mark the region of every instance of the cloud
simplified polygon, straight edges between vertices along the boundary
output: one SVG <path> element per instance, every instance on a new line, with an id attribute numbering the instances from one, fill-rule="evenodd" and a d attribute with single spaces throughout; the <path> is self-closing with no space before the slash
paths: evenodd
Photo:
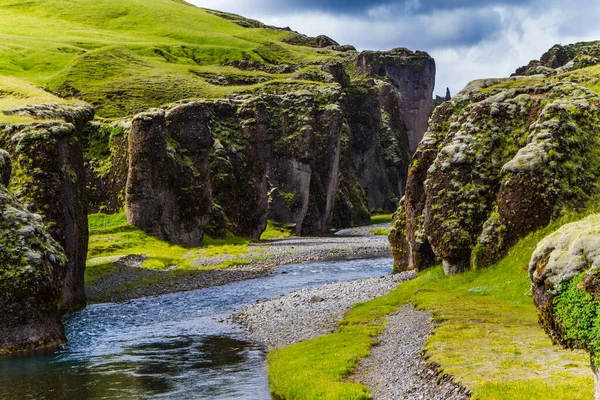
<path id="1" fill-rule="evenodd" d="M 579 41 L 600 40 L 600 2 L 585 0 L 379 0 L 368 1 L 305 0 L 187 0 L 199 6 L 237 13 L 277 26 L 289 26 L 293 29 L 312 36 L 326 34 L 341 43 L 353 44 L 359 49 L 377 49 L 382 50 L 398 47 L 405 47 L 427 51 L 437 60 L 437 78 L 436 93 L 443 94 L 447 85 L 454 94 L 463 88 L 470 80 L 488 77 L 504 77 L 533 58 L 538 58 L 555 43 L 567 44 Z"/>
<path id="2" fill-rule="evenodd" d="M 360 0 L 288 0 L 284 1 L 272 0 L 195 0 L 194 3 L 207 8 L 248 10 L 260 13 L 268 13 L 272 14 L 294 12 L 305 12 L 305 11 L 330 13 L 338 15 L 351 15 L 356 16 L 377 18 L 396 16 L 404 16 L 425 15 L 441 11 L 468 10 L 485 8 L 490 6 L 517 5 L 528 4 L 535 0 L 372 0 L 368 1 Z"/>

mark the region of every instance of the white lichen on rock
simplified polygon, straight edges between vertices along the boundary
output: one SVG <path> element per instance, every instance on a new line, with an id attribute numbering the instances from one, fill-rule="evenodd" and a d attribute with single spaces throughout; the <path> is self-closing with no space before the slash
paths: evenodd
<path id="1" fill-rule="evenodd" d="M 548 236 L 540 242 L 532 256 L 529 266 L 531 280 L 535 283 L 550 283 L 550 287 L 555 287 L 558 283 L 571 280 L 580 273 L 587 271 L 591 273 L 600 267 L 600 214 L 595 214 L 577 222 L 565 225 L 554 233 Z"/>

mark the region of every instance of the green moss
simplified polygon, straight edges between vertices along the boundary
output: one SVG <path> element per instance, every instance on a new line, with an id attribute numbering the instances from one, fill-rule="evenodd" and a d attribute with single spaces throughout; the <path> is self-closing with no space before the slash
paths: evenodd
<path id="1" fill-rule="evenodd" d="M 268 220 L 266 230 L 262 234 L 260 240 L 269 240 L 284 239 L 290 237 L 294 232 L 290 229 L 285 227 L 285 224 L 280 224 L 270 220 Z"/>
<path id="2" fill-rule="evenodd" d="M 564 329 L 564 336 L 562 339 L 566 341 L 575 341 L 577 347 L 582 348 L 589 352 L 592 360 L 596 365 L 600 365 L 600 302 L 594 298 L 591 294 L 586 292 L 581 286 L 582 280 L 586 274 L 581 274 L 569 282 L 560 283 L 556 290 L 558 294 L 554 300 L 554 304 L 557 321 L 561 324 Z"/>

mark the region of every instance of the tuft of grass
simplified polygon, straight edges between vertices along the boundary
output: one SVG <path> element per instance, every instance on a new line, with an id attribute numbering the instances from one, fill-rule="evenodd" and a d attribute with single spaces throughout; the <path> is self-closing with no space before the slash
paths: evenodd
<path id="1" fill-rule="evenodd" d="M 269 220 L 266 229 L 262 234 L 260 240 L 271 240 L 284 239 L 292 236 L 292 230 L 284 226 L 273 221 Z"/>
<path id="2" fill-rule="evenodd" d="M 377 229 L 372 229 L 371 228 L 370 233 L 377 236 L 388 236 L 390 232 L 390 230 L 385 228 L 379 228 Z"/>
<path id="3" fill-rule="evenodd" d="M 361 359 L 369 354 L 370 348 L 376 341 L 375 336 L 381 333 L 387 317 L 407 302 L 432 313 L 437 324 L 433 336 L 428 339 L 426 349 L 428 361 L 441 365 L 441 372 L 450 374 L 472 391 L 474 399 L 588 399 L 593 397 L 593 381 L 589 366 L 589 357 L 582 351 L 571 352 L 554 345 L 538 325 L 537 316 L 531 297 L 527 268 L 531 255 L 540 240 L 564 224 L 581 218 L 586 214 L 569 214 L 547 227 L 526 237 L 513 247 L 505 258 L 492 267 L 446 278 L 441 267 L 421 272 L 416 279 L 403 283 L 387 295 L 369 302 L 357 304 L 346 314 L 335 333 L 272 352 L 268 357 L 268 371 L 271 388 L 276 395 L 284 399 L 317 398 L 324 392 L 330 398 L 364 398 L 367 388 L 345 380 Z M 351 391 L 355 397 L 343 397 Z"/>
<path id="4" fill-rule="evenodd" d="M 370 223 L 371 225 L 387 223 L 391 223 L 393 214 L 376 214 L 378 215 L 373 215 L 372 214 Z"/>

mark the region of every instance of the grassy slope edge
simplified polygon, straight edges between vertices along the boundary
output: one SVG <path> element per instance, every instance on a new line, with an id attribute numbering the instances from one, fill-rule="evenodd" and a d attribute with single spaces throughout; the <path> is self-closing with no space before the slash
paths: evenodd
<path id="1" fill-rule="evenodd" d="M 473 392 L 473 399 L 588 399 L 593 397 L 593 383 L 587 355 L 582 352 L 569 352 L 553 344 L 538 325 L 536 311 L 530 296 L 527 266 L 532 253 L 541 239 L 564 224 L 578 220 L 599 209 L 595 206 L 585 213 L 566 215 L 546 228 L 529 235 L 512 248 L 505 258 L 490 268 L 473 271 L 460 276 L 446 277 L 440 267 L 420 273 L 415 280 L 402 284 L 388 295 L 366 303 L 356 304 L 340 323 L 337 332 L 269 353 L 268 357 L 269 379 L 273 393 L 283 399 L 370 399 L 367 388 L 347 379 L 361 359 L 367 356 L 378 335 L 385 325 L 385 318 L 407 302 L 431 312 L 437 325 L 426 346 L 428 361 L 441 365 L 440 372 L 451 374 L 461 383 Z"/>
<path id="2" fill-rule="evenodd" d="M 0 82 L 12 77 L 53 90 L 65 98 L 75 97 L 93 105 L 99 116 L 110 118 L 131 115 L 147 109 L 187 98 L 217 98 L 233 93 L 244 93 L 273 83 L 294 81 L 293 73 L 256 71 L 247 71 L 224 65 L 229 61 L 244 60 L 269 65 L 286 64 L 302 68 L 309 64 L 337 57 L 340 53 L 327 49 L 317 49 L 289 44 L 281 40 L 294 36 L 291 32 L 262 26 L 242 27 L 231 20 L 179 0 L 107 0 L 92 2 L 85 0 L 40 0 L 16 2 L 12 0 L 0 0 Z M 232 84 L 224 85 L 213 81 L 220 77 L 234 77 Z"/>

